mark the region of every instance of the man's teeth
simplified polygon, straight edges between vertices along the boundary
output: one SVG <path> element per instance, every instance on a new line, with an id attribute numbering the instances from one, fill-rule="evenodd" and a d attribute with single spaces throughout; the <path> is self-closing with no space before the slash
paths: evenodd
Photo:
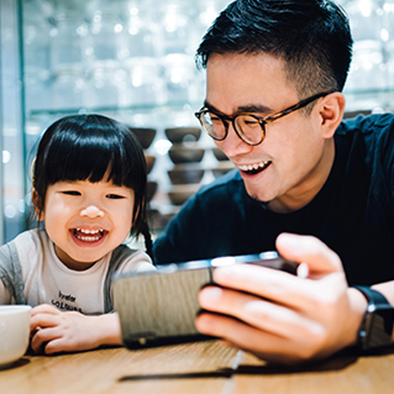
<path id="1" fill-rule="evenodd" d="M 239 169 L 243 171 L 255 171 L 260 169 L 264 169 L 269 163 L 269 161 L 265 161 L 263 162 L 247 165 L 242 165 L 238 166 Z"/>
<path id="2" fill-rule="evenodd" d="M 90 230 L 86 229 L 76 228 L 74 232 L 74 235 L 79 239 L 86 242 L 92 242 L 97 241 L 102 237 L 104 233 L 104 229 L 94 230 Z"/>

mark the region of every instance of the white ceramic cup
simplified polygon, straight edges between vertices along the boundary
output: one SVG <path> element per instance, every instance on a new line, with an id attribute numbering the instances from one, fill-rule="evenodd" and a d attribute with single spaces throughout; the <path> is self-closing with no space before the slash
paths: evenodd
<path id="1" fill-rule="evenodd" d="M 9 366 L 23 356 L 27 349 L 29 344 L 30 328 L 30 319 L 31 307 L 27 305 L 0 305 L 0 369 L 5 368 Z"/>

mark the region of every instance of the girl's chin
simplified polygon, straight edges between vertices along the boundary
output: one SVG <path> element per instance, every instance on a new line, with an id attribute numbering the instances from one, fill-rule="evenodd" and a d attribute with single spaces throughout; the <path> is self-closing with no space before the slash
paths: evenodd
<path id="1" fill-rule="evenodd" d="M 72 270 L 79 271 L 83 271 L 88 269 L 94 265 L 99 259 L 94 261 L 88 260 L 90 261 L 85 261 L 82 259 L 78 260 L 62 260 L 63 264 L 68 268 Z"/>

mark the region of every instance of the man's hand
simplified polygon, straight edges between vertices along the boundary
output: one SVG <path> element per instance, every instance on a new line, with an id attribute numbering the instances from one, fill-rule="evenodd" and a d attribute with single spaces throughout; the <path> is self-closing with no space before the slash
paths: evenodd
<path id="1" fill-rule="evenodd" d="M 31 339 L 31 347 L 35 353 L 39 353 L 52 354 L 60 352 L 73 352 L 93 349 L 101 345 L 122 345 L 121 339 L 120 326 L 117 313 L 97 316 L 86 316 L 78 312 L 63 312 L 52 306 L 44 304 L 32 309 L 30 325 Z"/>
<path id="2" fill-rule="evenodd" d="M 202 313 L 196 320 L 196 326 L 200 333 L 221 337 L 232 345 L 252 353 L 269 362 L 284 364 L 292 364 L 325 357 L 345 347 L 355 344 L 357 339 L 357 331 L 367 304 L 362 294 L 356 290 L 348 287 L 345 275 L 339 257 L 319 240 L 313 237 L 283 234 L 277 238 L 277 251 L 286 259 L 302 263 L 302 269 L 307 263 L 309 274 L 296 276 L 277 270 L 245 264 L 236 264 L 232 266 L 217 268 L 214 272 L 214 281 L 222 287 L 211 286 L 204 288 L 198 296 L 202 308 L 213 313 Z"/>

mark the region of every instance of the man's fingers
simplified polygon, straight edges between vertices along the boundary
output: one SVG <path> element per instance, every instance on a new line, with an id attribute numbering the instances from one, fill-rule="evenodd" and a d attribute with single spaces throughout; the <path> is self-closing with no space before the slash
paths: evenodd
<path id="1" fill-rule="evenodd" d="M 338 255 L 329 248 L 321 241 L 315 237 L 311 236 L 304 236 L 286 233 L 281 233 L 276 240 L 276 246 L 278 251 L 284 258 L 308 265 L 310 277 L 318 275 L 323 275 L 337 271 L 343 271 L 342 263 Z"/>
<path id="2" fill-rule="evenodd" d="M 275 335 L 245 324 L 231 317 L 218 315 L 207 313 L 203 313 L 197 317 L 195 324 L 197 329 L 203 334 L 220 337 L 234 346 L 240 349 L 251 352 L 260 358 L 270 362 L 293 364 L 309 358 L 312 354 L 312 350 L 308 346 L 300 347 L 295 347 L 292 338 L 285 338 Z M 286 358 L 282 357 L 286 354 Z"/>
<path id="3" fill-rule="evenodd" d="M 249 325 L 269 333 L 273 333 L 277 336 L 285 337 L 310 335 L 320 335 L 322 330 L 320 325 L 291 309 L 249 294 L 241 293 L 228 289 L 224 289 L 214 286 L 210 286 L 203 289 L 199 295 L 199 300 L 201 307 L 207 310 L 226 315 L 233 316 Z"/>
<path id="4" fill-rule="evenodd" d="M 228 288 L 255 295 L 271 301 L 277 304 L 294 308 L 302 308 L 305 303 L 310 303 L 311 296 L 313 296 L 316 290 L 315 284 L 309 279 L 302 278 L 288 273 L 270 268 L 263 267 L 247 264 L 235 264 L 230 266 L 217 268 L 214 271 L 213 276 L 215 283 L 224 288 Z"/>

